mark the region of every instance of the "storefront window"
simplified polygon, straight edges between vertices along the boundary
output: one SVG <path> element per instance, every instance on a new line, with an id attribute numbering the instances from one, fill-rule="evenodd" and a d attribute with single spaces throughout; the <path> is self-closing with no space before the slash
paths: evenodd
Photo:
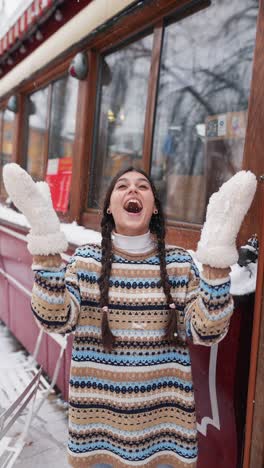
<path id="1" fill-rule="evenodd" d="M 66 212 L 69 206 L 70 191 L 72 170 L 73 147 L 75 136 L 75 124 L 77 105 L 78 81 L 68 76 L 66 76 L 29 96 L 27 103 L 28 127 L 27 149 L 25 166 L 30 174 L 37 180 L 45 180 L 49 183 L 54 207 L 57 211 Z"/>
<path id="2" fill-rule="evenodd" d="M 15 114 L 7 109 L 0 113 L 0 173 L 1 177 L 0 182 L 0 194 L 2 198 L 7 196 L 2 179 L 2 172 L 3 166 L 7 163 L 11 162 L 13 149 L 14 129 L 14 122 Z"/>
<path id="3" fill-rule="evenodd" d="M 208 198 L 225 181 L 241 168 L 246 127 L 248 103 L 258 7 L 258 0 L 221 0 L 213 0 L 209 7 L 191 16 L 169 25 L 165 29 L 159 84 L 151 173 L 163 199 L 166 215 L 171 220 L 198 223 L 203 223 Z"/>
<path id="4" fill-rule="evenodd" d="M 70 189 L 71 185 L 72 169 L 73 148 L 75 136 L 75 125 L 77 105 L 78 83 L 76 79 L 67 76 L 53 83 L 52 90 L 52 97 L 49 140 L 48 159 L 46 179 L 50 186 L 54 206 L 58 212 L 66 212 L 69 207 Z"/>
<path id="5" fill-rule="evenodd" d="M 48 136 L 48 117 L 49 95 L 49 89 L 46 87 L 32 94 L 28 97 L 26 105 L 27 115 L 27 125 L 28 133 L 26 138 L 27 148 L 25 158 L 25 168 L 35 180 L 43 180 L 45 173 L 45 147 Z"/>
<path id="6" fill-rule="evenodd" d="M 151 35 L 135 42 L 115 52 L 103 57 L 101 64 L 100 93 L 100 107 L 97 121 L 98 126 L 94 151 L 90 183 L 89 207 L 99 208 L 105 189 L 113 175 L 124 166 L 132 164 L 140 165 L 142 161 L 145 116 L 148 86 L 148 79 L 150 70 L 153 36 Z"/>
<path id="7" fill-rule="evenodd" d="M 65 158 L 73 158 L 73 146 L 75 134 L 75 124 L 77 103 L 78 81 L 70 77 L 66 77 L 54 82 L 52 89 L 52 100 L 50 126 L 49 148 L 48 159 Z"/>

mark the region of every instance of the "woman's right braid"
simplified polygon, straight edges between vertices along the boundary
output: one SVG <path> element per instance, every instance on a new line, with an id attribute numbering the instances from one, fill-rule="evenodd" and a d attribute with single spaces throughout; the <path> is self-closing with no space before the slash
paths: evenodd
<path id="1" fill-rule="evenodd" d="M 161 282 L 163 287 L 164 293 L 166 297 L 169 308 L 169 315 L 167 324 L 165 330 L 165 339 L 166 339 L 172 342 L 177 342 L 178 329 L 177 324 L 177 314 L 175 304 L 172 297 L 171 292 L 168 275 L 166 267 L 166 255 L 165 244 L 164 239 L 158 239 L 158 251 L 160 262 L 160 266 Z"/>
<path id="2" fill-rule="evenodd" d="M 99 304 L 103 312 L 101 324 L 101 329 L 103 346 L 107 351 L 111 351 L 114 344 L 115 338 L 112 332 L 109 324 L 108 315 L 109 291 L 109 281 L 111 273 L 113 256 L 112 249 L 112 242 L 111 235 L 113 227 L 113 224 L 109 215 L 105 214 L 102 219 L 101 225 L 102 239 L 102 245 L 101 274 L 98 281 L 100 293 L 100 300 Z"/>
<path id="3" fill-rule="evenodd" d="M 172 342 L 176 344 L 178 340 L 177 339 L 178 334 L 177 315 L 176 307 L 173 299 L 171 293 L 171 289 L 168 276 L 166 265 L 166 259 L 165 236 L 165 227 L 164 218 L 160 204 L 158 207 L 158 214 L 153 216 L 150 226 L 152 232 L 156 234 L 159 258 L 160 262 L 160 275 L 161 277 L 160 282 L 162 286 L 167 300 L 167 304 L 169 308 L 169 315 L 167 324 L 165 330 L 165 339 Z"/>

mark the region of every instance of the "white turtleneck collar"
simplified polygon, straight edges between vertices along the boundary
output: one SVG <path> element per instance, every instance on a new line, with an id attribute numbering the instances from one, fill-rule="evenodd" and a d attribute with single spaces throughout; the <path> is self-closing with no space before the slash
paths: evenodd
<path id="1" fill-rule="evenodd" d="M 152 250 L 155 246 L 155 242 L 150 232 L 150 231 L 142 235 L 136 236 L 127 236 L 119 234 L 113 231 L 112 236 L 112 240 L 115 247 L 125 251 L 128 253 L 133 253 L 137 254 L 146 253 Z"/>

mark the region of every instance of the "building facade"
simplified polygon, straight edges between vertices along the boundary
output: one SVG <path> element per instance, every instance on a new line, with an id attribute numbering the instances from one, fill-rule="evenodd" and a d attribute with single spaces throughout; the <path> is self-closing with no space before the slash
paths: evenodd
<path id="1" fill-rule="evenodd" d="M 163 203 L 168 225 L 167 242 L 195 249 L 203 222 L 209 197 L 225 181 L 240 169 L 252 169 L 259 177 L 264 171 L 262 152 L 264 140 L 263 90 L 264 2 L 256 0 L 113 0 L 74 1 L 66 0 L 34 0 L 26 6 L 0 40 L 0 200 L 5 205 L 6 195 L 2 180 L 2 166 L 14 160 L 27 170 L 35 180 L 47 180 L 51 187 L 54 205 L 62 221 L 69 222 L 75 220 L 84 227 L 99 230 L 102 202 L 107 185 L 118 170 L 128 165 L 142 167 L 152 176 Z M 252 437 L 252 422 L 256 432 L 263 422 L 261 412 L 254 412 L 253 400 L 262 405 L 258 366 L 258 354 L 261 350 L 261 316 L 263 273 L 260 269 L 254 307 L 252 295 L 239 301 L 228 338 L 218 349 L 193 351 L 194 372 L 197 380 L 198 417 L 200 434 L 200 467 L 219 467 L 251 466 L 255 468 L 264 453 L 263 443 Z M 30 261 L 23 238 L 27 230 L 10 221 L 0 219 L 1 290 L 4 300 L 0 316 L 30 351 L 35 331 L 20 327 L 16 309 L 21 309 L 22 321 L 29 320 L 29 297 L 22 292 L 23 288 L 29 291 L 32 284 Z M 263 190 L 260 184 L 254 204 L 244 223 L 239 239 L 240 245 L 255 232 L 262 237 L 262 212 Z M 68 360 L 67 355 L 58 384 L 66 396 Z M 47 359 L 43 348 L 40 360 L 49 373 L 53 357 Z M 46 355 L 56 345 L 45 337 Z"/>

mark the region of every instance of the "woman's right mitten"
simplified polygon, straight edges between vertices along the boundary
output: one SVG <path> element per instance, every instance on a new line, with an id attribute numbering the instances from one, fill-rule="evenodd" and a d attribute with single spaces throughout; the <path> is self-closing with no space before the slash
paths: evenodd
<path id="1" fill-rule="evenodd" d="M 5 165 L 3 169 L 3 178 L 6 191 L 15 205 L 25 216 L 31 226 L 31 230 L 27 237 L 28 241 L 28 249 L 32 255 L 45 255 L 61 253 L 67 250 L 68 244 L 67 240 L 64 234 L 60 229 L 60 223 L 57 215 L 53 207 L 49 187 L 46 182 L 34 182 L 29 174 L 18 165 L 14 163 L 10 163 Z"/>

